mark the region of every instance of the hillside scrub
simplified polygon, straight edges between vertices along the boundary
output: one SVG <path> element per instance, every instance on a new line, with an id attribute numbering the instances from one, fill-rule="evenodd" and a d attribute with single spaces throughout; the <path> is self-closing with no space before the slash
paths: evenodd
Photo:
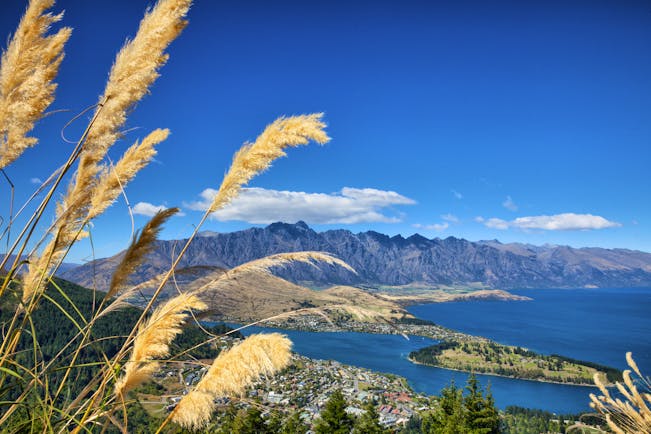
<path id="1" fill-rule="evenodd" d="M 621 374 L 615 369 L 588 362 L 580 361 L 556 355 L 544 355 L 519 347 L 509 346 L 491 342 L 469 342 L 443 341 L 443 342 L 412 352 L 409 357 L 412 361 L 420 363 L 470 372 L 482 373 L 543 381 L 591 385 L 595 374 L 599 373 L 607 375 L 608 380 L 613 382 L 621 378 Z"/>

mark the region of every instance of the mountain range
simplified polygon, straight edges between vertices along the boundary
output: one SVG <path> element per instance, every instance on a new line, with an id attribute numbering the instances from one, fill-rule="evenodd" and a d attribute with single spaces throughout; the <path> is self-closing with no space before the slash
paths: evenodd
<path id="1" fill-rule="evenodd" d="M 400 234 L 392 237 L 373 231 L 355 233 L 342 229 L 316 232 L 302 221 L 295 224 L 274 223 L 262 228 L 254 228 L 228 233 L 205 232 L 195 239 L 182 259 L 179 268 L 207 266 L 228 269 L 248 261 L 276 253 L 308 250 L 329 252 L 344 260 L 356 270 L 355 274 L 339 267 L 329 266 L 314 267 L 304 264 L 293 265 L 274 271 L 276 275 L 290 281 L 318 285 L 330 285 L 334 284 L 384 286 L 416 285 L 427 287 L 474 286 L 488 288 L 512 289 L 521 288 L 634 287 L 651 286 L 651 253 L 625 249 L 577 248 L 550 245 L 538 246 L 517 243 L 503 244 L 496 240 L 474 242 L 454 237 L 429 239 L 417 234 L 404 238 Z M 123 253 L 114 256 L 96 260 L 60 273 L 62 277 L 84 286 L 105 289 L 115 268 Z M 147 259 L 146 264 L 135 273 L 133 283 L 142 283 L 166 271 L 185 240 L 158 241 L 154 250 Z"/>

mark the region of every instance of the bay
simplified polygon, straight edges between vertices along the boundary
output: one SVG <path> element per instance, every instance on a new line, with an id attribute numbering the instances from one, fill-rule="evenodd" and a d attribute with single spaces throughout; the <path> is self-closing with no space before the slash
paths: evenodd
<path id="1" fill-rule="evenodd" d="M 600 288 L 596 289 L 555 289 L 510 291 L 515 294 L 530 297 L 532 301 L 499 302 L 491 301 L 454 302 L 413 306 L 408 310 L 417 316 L 466 333 L 484 336 L 505 344 L 522 346 L 546 354 L 557 354 L 626 369 L 625 353 L 630 350 L 637 363 L 644 372 L 651 373 L 651 288 Z"/>
<path id="2" fill-rule="evenodd" d="M 547 354 L 555 353 L 625 369 L 624 353 L 632 350 L 635 358 L 645 372 L 651 372 L 651 289 L 577 289 L 572 290 L 525 290 L 512 292 L 533 298 L 533 301 L 473 301 L 431 304 L 412 306 L 409 310 L 417 316 L 463 332 L 485 336 L 502 343 L 521 346 Z M 436 395 L 453 380 L 458 385 L 465 385 L 468 374 L 461 372 L 413 364 L 407 360 L 409 352 L 435 343 L 430 339 L 411 336 L 409 340 L 397 335 L 382 335 L 348 332 L 308 332 L 258 327 L 251 327 L 242 331 L 246 334 L 277 331 L 286 334 L 293 342 L 295 351 L 311 358 L 336 360 L 342 363 L 403 376 L 417 392 Z M 497 406 L 502 409 L 510 405 L 541 409 L 558 413 L 578 413 L 590 410 L 588 394 L 597 390 L 590 387 L 562 385 L 492 376 L 478 375 L 479 380 L 485 388 L 489 383 Z"/>

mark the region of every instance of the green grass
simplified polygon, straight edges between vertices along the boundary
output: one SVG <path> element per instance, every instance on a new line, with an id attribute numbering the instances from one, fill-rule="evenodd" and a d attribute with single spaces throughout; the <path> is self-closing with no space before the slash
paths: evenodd
<path id="1" fill-rule="evenodd" d="M 593 384 L 593 376 L 598 371 L 606 373 L 611 381 L 617 380 L 618 373 L 615 369 L 591 363 L 571 359 L 556 355 L 549 356 L 538 354 L 523 348 L 503 345 L 492 342 L 459 342 L 447 341 L 411 353 L 410 358 L 416 362 L 445 368 L 465 371 L 498 375 L 534 380 L 575 384 Z"/>

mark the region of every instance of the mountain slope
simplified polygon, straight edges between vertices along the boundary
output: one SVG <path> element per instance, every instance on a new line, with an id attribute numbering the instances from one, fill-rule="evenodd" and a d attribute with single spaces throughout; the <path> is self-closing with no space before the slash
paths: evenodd
<path id="1" fill-rule="evenodd" d="M 371 294 L 361 289 L 341 286 L 322 291 L 308 289 L 267 273 L 241 273 L 235 278 L 218 280 L 224 273 L 224 269 L 208 267 L 193 267 L 177 271 L 175 281 L 165 284 L 157 301 L 161 302 L 181 291 L 192 291 L 202 287 L 202 298 L 208 303 L 208 310 L 204 313 L 218 319 L 225 319 L 245 322 L 258 320 L 306 308 L 319 308 L 322 312 L 344 312 L 350 314 L 353 319 L 364 322 L 373 322 L 389 320 L 414 319 L 413 315 L 409 314 L 398 302 Z M 136 305 L 145 305 L 159 285 L 163 274 L 137 285 L 137 291 L 129 301 Z"/>
<path id="2" fill-rule="evenodd" d="M 357 275 L 338 267 L 323 266 L 318 270 L 308 265 L 298 264 L 276 271 L 276 275 L 295 282 L 311 282 L 319 284 L 337 284 L 404 285 L 417 283 L 426 286 L 464 285 L 472 284 L 492 288 L 537 288 L 594 286 L 601 287 L 616 287 L 651 286 L 651 253 L 619 249 L 586 248 L 578 249 L 565 246 L 533 246 L 522 244 L 502 244 L 497 241 L 472 242 L 454 237 L 429 239 L 417 234 L 406 238 L 399 235 L 392 237 L 371 231 L 355 234 L 346 230 L 333 230 L 317 233 L 301 221 L 295 224 L 275 223 L 263 228 L 254 228 L 232 233 L 211 233 L 195 239 L 180 263 L 181 268 L 196 266 L 212 266 L 226 269 L 273 253 L 307 250 L 325 251 L 340 257 L 358 271 Z M 98 289 L 103 289 L 110 279 L 110 274 L 120 258 L 119 254 L 113 257 L 97 260 L 63 273 L 63 277 L 86 286 L 96 284 Z M 184 241 L 158 241 L 154 252 L 135 276 L 134 281 L 140 283 L 165 271 Z"/>

